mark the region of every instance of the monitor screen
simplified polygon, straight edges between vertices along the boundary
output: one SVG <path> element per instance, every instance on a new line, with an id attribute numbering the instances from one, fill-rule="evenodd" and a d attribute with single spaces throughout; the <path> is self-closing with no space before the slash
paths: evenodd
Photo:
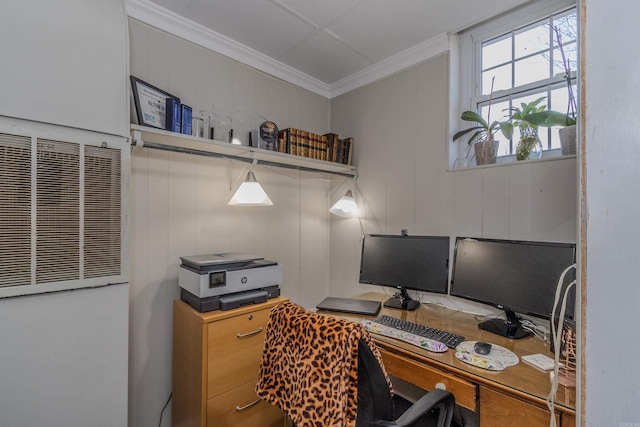
<path id="1" fill-rule="evenodd" d="M 402 297 L 408 298 L 407 289 L 439 293 L 446 293 L 448 284 L 448 269 L 450 238 L 446 236 L 414 236 L 392 235 L 366 235 L 363 240 L 360 273 L 359 279 L 360 283 L 392 287 L 399 289 Z M 411 307 L 400 301 L 401 308 L 408 309 L 417 308 L 418 303 L 410 303 Z M 386 306 L 394 307 L 391 302 L 387 300 Z"/>
<path id="2" fill-rule="evenodd" d="M 514 313 L 526 314 L 546 319 L 550 319 L 555 297 L 557 284 L 562 273 L 565 269 L 575 263 L 575 244 L 466 238 L 457 237 L 456 242 L 450 295 L 461 297 L 500 308 L 507 312 L 507 323 L 511 321 L 518 322 Z M 567 316 L 572 317 L 574 310 L 575 286 L 567 298 Z M 565 277 L 564 287 L 576 277 L 573 268 Z"/>

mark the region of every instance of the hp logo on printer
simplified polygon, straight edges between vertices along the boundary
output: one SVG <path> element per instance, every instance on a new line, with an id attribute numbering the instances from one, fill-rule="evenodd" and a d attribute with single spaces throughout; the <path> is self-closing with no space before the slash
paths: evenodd
<path id="1" fill-rule="evenodd" d="M 248 280 L 246 276 L 245 276 L 241 278 L 241 282 L 242 284 L 246 284 Z"/>

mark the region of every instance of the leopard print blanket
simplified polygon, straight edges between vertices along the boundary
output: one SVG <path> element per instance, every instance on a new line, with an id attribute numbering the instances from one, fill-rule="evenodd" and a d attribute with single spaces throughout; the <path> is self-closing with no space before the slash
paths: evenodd
<path id="1" fill-rule="evenodd" d="M 286 302 L 278 305 L 272 310 L 265 335 L 265 341 L 256 392 L 259 397 L 281 408 L 298 427 L 355 427 L 357 408 L 358 342 L 361 338 L 365 340 L 382 366 L 382 361 L 378 350 L 364 327 L 360 324 L 336 317 L 322 315 L 308 311 L 294 303 Z M 390 388 L 392 383 L 386 377 Z"/>

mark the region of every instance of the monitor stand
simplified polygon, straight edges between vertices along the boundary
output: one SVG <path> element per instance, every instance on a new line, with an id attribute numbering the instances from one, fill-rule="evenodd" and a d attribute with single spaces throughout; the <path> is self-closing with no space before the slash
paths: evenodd
<path id="1" fill-rule="evenodd" d="M 391 298 L 384 302 L 384 307 L 396 308 L 404 310 L 415 310 L 420 306 L 420 302 L 411 298 L 405 288 L 399 287 L 400 292 L 396 293 L 393 298 Z"/>
<path id="2" fill-rule="evenodd" d="M 505 310 L 507 319 L 493 319 L 482 322 L 478 324 L 478 327 L 489 332 L 512 339 L 520 339 L 531 335 L 531 333 L 523 329 L 520 320 L 512 310 Z"/>

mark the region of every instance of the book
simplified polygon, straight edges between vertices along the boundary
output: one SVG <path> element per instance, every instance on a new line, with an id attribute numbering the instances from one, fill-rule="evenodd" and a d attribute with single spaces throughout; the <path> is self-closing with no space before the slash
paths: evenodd
<path id="1" fill-rule="evenodd" d="M 184 104 L 181 104 L 181 133 L 189 135 L 193 134 L 192 133 L 192 108 Z"/>
<path id="2" fill-rule="evenodd" d="M 337 148 L 338 138 L 338 134 L 332 133 L 328 133 L 323 136 L 326 138 L 327 144 L 327 152 L 325 160 L 333 162 L 335 161 L 335 154 L 337 154 L 333 151 Z"/>
<path id="3" fill-rule="evenodd" d="M 165 129 L 169 131 L 180 133 L 181 131 L 181 104 L 179 99 L 172 97 L 167 97 L 166 102 L 165 118 L 166 120 Z"/>
<path id="4" fill-rule="evenodd" d="M 349 165 L 353 164 L 352 163 L 353 152 L 354 138 L 350 137 L 346 139 L 347 143 L 347 145 L 345 157 L 343 163 Z"/>
<path id="5" fill-rule="evenodd" d="M 318 158 L 317 157 L 317 144 L 316 135 L 313 133 L 309 132 L 308 135 L 309 154 L 308 157 L 314 159 Z"/>
<path id="6" fill-rule="evenodd" d="M 299 150 L 298 155 L 304 157 L 310 157 L 309 132 L 302 130 L 298 130 L 298 146 Z"/>
<path id="7" fill-rule="evenodd" d="M 298 155 L 298 148 L 297 133 L 297 129 L 293 128 L 290 128 L 289 131 L 290 148 L 290 152 L 289 153 L 293 155 Z"/>
<path id="8" fill-rule="evenodd" d="M 286 138 L 287 133 L 286 130 L 280 130 L 278 134 L 278 151 L 282 153 L 286 153 L 287 151 L 287 136 Z"/>
<path id="9" fill-rule="evenodd" d="M 344 152 L 344 145 L 345 147 L 344 139 L 338 139 L 337 142 L 336 146 L 334 149 L 334 154 L 335 154 L 334 158 L 334 162 L 339 163 L 341 163 Z"/>
<path id="10" fill-rule="evenodd" d="M 327 159 L 327 140 L 326 136 L 322 135 L 318 135 L 319 141 L 319 145 L 320 155 L 319 159 L 322 160 L 326 161 Z"/>

